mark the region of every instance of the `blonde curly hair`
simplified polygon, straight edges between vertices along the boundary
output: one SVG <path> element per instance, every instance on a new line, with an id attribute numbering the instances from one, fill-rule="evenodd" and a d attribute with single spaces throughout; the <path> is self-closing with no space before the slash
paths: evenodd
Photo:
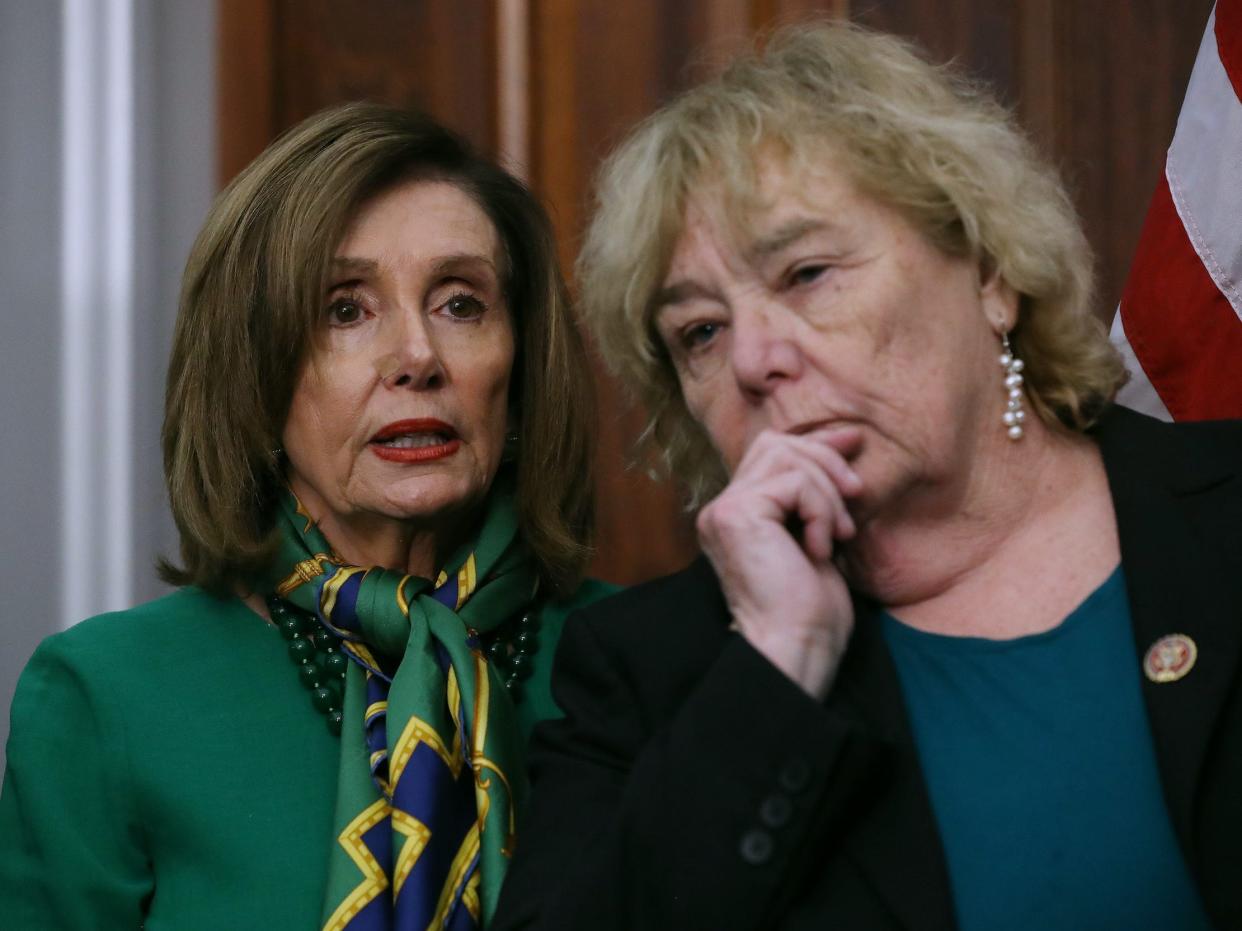
<path id="1" fill-rule="evenodd" d="M 707 183 L 728 192 L 732 209 L 742 211 L 757 195 L 758 158 L 777 152 L 793 176 L 810 176 L 828 152 L 861 191 L 900 212 L 927 240 L 951 257 L 971 257 L 995 272 L 1020 295 L 1019 316 L 1010 338 L 1023 361 L 1032 408 L 1046 423 L 1063 430 L 1087 430 L 1126 378 L 1123 364 L 1093 311 L 1093 260 L 1075 209 L 1059 177 L 990 92 L 951 67 L 932 64 L 911 44 L 846 23 L 830 22 L 787 26 L 763 46 L 733 61 L 720 77 L 691 89 L 641 123 L 603 165 L 597 181 L 597 207 L 578 260 L 582 315 L 608 365 L 632 388 L 651 416 L 644 438 L 653 443 L 670 472 L 687 482 L 694 502 L 704 500 L 728 479 L 709 439 L 685 405 L 671 361 L 654 327 L 654 302 L 682 227 L 687 198 Z"/>

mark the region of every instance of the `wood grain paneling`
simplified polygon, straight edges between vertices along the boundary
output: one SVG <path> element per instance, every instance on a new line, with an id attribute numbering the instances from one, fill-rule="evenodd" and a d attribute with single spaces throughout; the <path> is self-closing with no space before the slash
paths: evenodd
<path id="1" fill-rule="evenodd" d="M 550 208 L 564 265 L 571 268 L 589 208 L 591 182 L 601 159 L 634 124 L 685 86 L 716 71 L 731 52 L 775 25 L 812 16 L 848 15 L 858 22 L 914 38 L 939 59 L 953 59 L 992 84 L 1065 173 L 1100 261 L 1100 313 L 1108 316 L 1116 300 L 1172 130 L 1211 0 L 827 0 L 368 0 L 219 0 L 220 180 L 227 180 L 278 132 L 325 105 L 357 97 L 420 106 L 494 154 L 502 145 Z M 674 491 L 631 467 L 634 440 L 645 419 L 599 365 L 599 576 L 628 583 L 676 568 L 694 554 L 694 533 Z M 498 59 L 503 48 L 505 74 L 523 74 L 526 87 L 498 89 Z M 498 34 L 498 21 L 527 35 Z"/>
<path id="2" fill-rule="evenodd" d="M 335 0 L 219 0 L 221 64 L 219 87 L 221 142 L 219 163 L 222 182 L 228 180 L 275 136 L 325 106 L 353 100 L 368 100 L 422 108 L 490 153 L 497 143 L 495 10 L 493 0 L 453 0 L 449 2 L 411 2 L 407 0 L 368 0 L 358 3 Z"/>
<path id="3" fill-rule="evenodd" d="M 669 97 L 680 84 L 688 58 L 685 36 L 692 25 L 682 4 L 674 16 L 653 0 L 633 0 L 622 5 L 602 0 L 549 3 L 533 24 L 534 150 L 530 183 L 550 206 L 566 268 L 571 268 L 587 211 L 590 181 L 599 162 L 623 132 Z M 599 548 L 593 571 L 601 577 L 626 584 L 668 571 L 687 562 L 694 552 L 693 534 L 672 487 L 651 481 L 643 468 L 632 468 L 635 441 L 645 421 L 644 413 L 627 402 L 622 389 L 597 365 L 599 479 L 597 483 Z"/>
<path id="4" fill-rule="evenodd" d="M 1062 171 L 1081 213 L 1098 262 L 1098 310 L 1102 318 L 1111 319 L 1135 247 L 1147 203 L 1159 173 L 1212 0 L 1098 0 L 1089 4 L 1070 0 L 1027 0 L 999 4 L 986 0 L 875 0 L 860 8 L 855 18 L 868 25 L 912 37 L 939 59 L 953 59 L 994 86 L 1006 102 L 1016 107 L 1028 130 Z"/>
<path id="5" fill-rule="evenodd" d="M 1017 110 L 1025 126 L 1046 153 L 1054 152 L 1057 139 L 1057 91 L 1060 77 L 1056 68 L 1055 9 L 1058 0 L 1027 0 L 1016 8 L 1014 56 L 1015 60 L 1014 77 L 1016 84 Z"/>
<path id="6" fill-rule="evenodd" d="M 361 3 L 344 3 L 339 0 L 280 0 L 276 3 L 277 121 L 282 127 L 291 126 L 322 107 L 347 100 L 366 99 L 422 108 L 487 151 L 494 151 L 496 134 L 495 91 L 496 75 L 495 12 L 491 0 L 453 0 L 449 2 L 410 2 L 406 0 L 367 0 Z"/>
<path id="7" fill-rule="evenodd" d="M 1151 193 L 1160 174 L 1212 0 L 1101 0 L 1095 3 L 1058 2 L 1055 12 L 1056 55 L 1050 69 L 1056 74 L 1056 133 L 1053 149 L 1074 194 L 1099 261 L 1099 307 L 1109 318 L 1119 299 Z"/>
<path id="8" fill-rule="evenodd" d="M 218 0 L 217 19 L 217 170 L 218 183 L 222 188 L 271 141 L 275 134 L 276 126 L 273 114 L 277 103 L 274 78 L 275 62 L 273 52 L 273 8 L 269 3 L 246 0 Z"/>
<path id="9" fill-rule="evenodd" d="M 989 0 L 874 0 L 866 3 L 856 3 L 852 18 L 861 24 L 912 38 L 931 53 L 932 58 L 938 60 L 956 59 L 974 73 L 988 81 L 1011 101 L 1016 88 L 1014 51 L 1016 12 L 1021 3 L 999 3 Z"/>
<path id="10" fill-rule="evenodd" d="M 530 0 L 495 0 L 497 17 L 497 78 L 496 97 L 497 119 L 497 158 L 508 170 L 524 180 L 528 178 L 531 155 L 531 40 L 530 36 L 531 20 Z"/>

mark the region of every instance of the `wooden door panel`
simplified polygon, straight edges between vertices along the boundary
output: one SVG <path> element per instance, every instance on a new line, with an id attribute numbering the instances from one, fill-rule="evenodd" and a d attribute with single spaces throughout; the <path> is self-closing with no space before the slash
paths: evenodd
<path id="1" fill-rule="evenodd" d="M 503 147 L 550 209 L 566 269 L 571 269 L 590 204 L 591 183 L 600 160 L 629 128 L 688 84 L 715 71 L 732 50 L 776 24 L 811 16 L 848 15 L 860 23 L 915 38 L 938 58 L 954 58 L 996 88 L 1066 175 L 1101 263 L 1099 312 L 1111 316 L 1169 138 L 1212 0 L 853 0 L 350 0 L 219 0 L 219 160 L 223 184 L 282 129 L 331 102 L 364 98 L 422 107 L 494 155 Z M 599 554 L 593 570 L 603 578 L 629 583 L 677 568 L 694 555 L 694 533 L 676 491 L 633 467 L 634 441 L 646 419 L 597 363 L 599 407 Z M 507 87 L 500 94 L 497 56 L 504 46 Z M 523 111 L 516 120 L 501 120 L 515 108 Z"/>

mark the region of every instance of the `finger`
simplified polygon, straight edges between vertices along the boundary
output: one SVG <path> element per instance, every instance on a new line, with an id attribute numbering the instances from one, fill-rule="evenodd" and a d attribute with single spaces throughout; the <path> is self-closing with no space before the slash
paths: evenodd
<path id="1" fill-rule="evenodd" d="M 795 437 L 799 447 L 805 449 L 830 474 L 845 496 L 855 496 L 862 492 L 863 482 L 849 460 L 861 449 L 862 433 L 857 427 L 847 425 L 818 430 Z"/>
<path id="2" fill-rule="evenodd" d="M 786 469 L 776 474 L 731 485 L 701 512 L 698 523 L 701 539 L 706 543 L 715 543 L 730 551 L 747 550 L 770 544 L 772 534 L 790 536 L 790 543 L 821 559 L 831 548 L 835 491 L 823 475 L 816 478 L 813 465 L 810 475 L 803 474 L 806 470 Z"/>
<path id="3" fill-rule="evenodd" d="M 773 431 L 764 431 L 750 447 L 734 473 L 734 480 L 756 474 L 769 474 L 784 467 L 790 450 L 798 450 L 813 461 L 830 476 L 845 496 L 853 497 L 860 493 L 863 487 L 861 479 L 835 444 L 839 442 L 848 450 L 861 438 L 857 428 L 848 427 L 848 437 L 844 428 L 816 431 L 803 435 L 784 434 Z M 849 442 L 842 439 L 846 435 Z"/>
<path id="4" fill-rule="evenodd" d="M 819 560 L 829 559 L 835 548 L 835 541 L 851 539 L 856 533 L 856 526 L 839 488 L 827 476 L 819 472 L 812 463 L 799 477 L 800 481 L 797 487 L 797 512 L 806 529 L 803 539 L 809 553 Z"/>
<path id="5" fill-rule="evenodd" d="M 763 491 L 783 502 L 791 519 L 787 520 L 787 525 L 804 552 L 813 562 L 822 563 L 831 559 L 835 548 L 835 540 L 851 538 L 855 531 L 852 519 L 835 487 L 829 482 L 791 471 L 771 479 Z"/>
<path id="6" fill-rule="evenodd" d="M 744 489 L 751 484 L 796 468 L 806 481 L 825 485 L 824 492 L 837 500 L 846 497 L 852 488 L 862 487 L 857 477 L 834 451 L 815 441 L 784 435 L 773 435 L 780 438 L 769 441 L 744 470 L 739 469 L 730 485 L 737 489 Z M 840 524 L 843 533 L 834 528 L 833 535 L 839 539 L 847 539 L 855 534 L 851 515 L 849 520 Z"/>
<path id="7" fill-rule="evenodd" d="M 732 492 L 743 500 L 739 506 L 745 508 L 747 499 L 770 520 L 779 520 L 795 537 L 807 554 L 818 561 L 828 559 L 833 552 L 835 540 L 851 539 L 856 533 L 855 524 L 837 487 L 812 459 L 799 457 L 795 450 L 787 454 L 786 467 L 773 474 L 754 479 L 735 488 Z"/>
<path id="8" fill-rule="evenodd" d="M 861 428 L 857 424 L 847 423 L 833 423 L 800 435 L 808 437 L 819 437 L 826 441 L 844 456 L 849 457 L 858 452 L 861 447 L 863 437 Z"/>
<path id="9" fill-rule="evenodd" d="M 713 512 L 701 515 L 707 522 L 723 517 L 720 533 L 730 535 L 729 527 L 740 528 L 731 533 L 754 532 L 758 521 L 774 522 L 794 538 L 805 553 L 819 559 L 827 558 L 834 548 L 834 541 L 850 539 L 856 534 L 856 526 L 843 500 L 843 491 L 834 479 L 841 474 L 841 484 L 852 485 L 851 476 L 843 475 L 847 468 L 839 454 L 822 441 L 767 431 L 755 442 L 720 499 L 711 505 Z M 790 471 L 796 474 L 795 481 L 771 483 Z M 812 491 L 819 495 L 824 504 L 819 506 Z"/>
<path id="10" fill-rule="evenodd" d="M 738 493 L 743 493 L 752 486 L 760 488 L 767 479 L 792 471 L 798 474 L 800 483 L 817 488 L 843 515 L 835 519 L 830 530 L 830 537 L 845 539 L 852 537 L 856 530 L 852 517 L 843 501 L 844 493 L 825 466 L 825 455 L 833 455 L 813 442 L 795 443 L 791 437 L 784 437 L 780 443 L 774 445 L 755 461 L 745 474 L 739 471 L 730 486 Z M 784 519 L 785 514 L 790 512 L 791 500 L 783 500 L 778 503 L 773 500 L 771 516 Z M 820 515 L 798 514 L 800 521 Z M 775 514 L 776 508 L 783 508 L 786 513 Z"/>

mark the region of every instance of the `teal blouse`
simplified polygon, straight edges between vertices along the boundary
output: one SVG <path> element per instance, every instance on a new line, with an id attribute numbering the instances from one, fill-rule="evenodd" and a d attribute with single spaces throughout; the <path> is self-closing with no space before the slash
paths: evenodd
<path id="1" fill-rule="evenodd" d="M 339 746 L 299 682 L 280 635 L 236 599 L 220 600 L 192 587 L 127 611 L 92 618 L 43 642 L 22 675 L 13 701 L 7 765 L 0 797 L 0 909 L 5 927 L 25 929 L 313 929 L 318 924 L 332 823 Z M 613 591 L 608 585 L 587 581 L 571 600 L 546 606 L 541 616 L 540 643 L 518 712 L 526 735 L 538 720 L 558 715 L 549 687 L 553 651 L 568 613 Z"/>
<path id="2" fill-rule="evenodd" d="M 944 636 L 917 631 L 886 615 L 883 629 L 896 664 L 946 856 L 959 926 L 963 931 L 1164 928 L 1205 931 L 1210 927 L 1168 816 L 1141 691 L 1123 574 L 1120 568 L 1057 627 L 1041 634 L 1006 640 Z"/>

